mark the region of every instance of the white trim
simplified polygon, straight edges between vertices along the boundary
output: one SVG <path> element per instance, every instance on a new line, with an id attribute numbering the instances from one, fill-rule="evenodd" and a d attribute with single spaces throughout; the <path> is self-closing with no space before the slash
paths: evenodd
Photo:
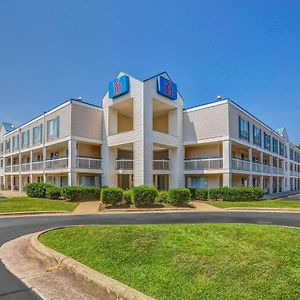
<path id="1" fill-rule="evenodd" d="M 227 99 L 219 101 L 218 101 L 202 105 L 201 105 L 194 107 L 186 109 L 183 110 L 183 113 L 186 113 L 194 111 L 203 109 L 216 106 L 228 103 L 230 101 Z"/>

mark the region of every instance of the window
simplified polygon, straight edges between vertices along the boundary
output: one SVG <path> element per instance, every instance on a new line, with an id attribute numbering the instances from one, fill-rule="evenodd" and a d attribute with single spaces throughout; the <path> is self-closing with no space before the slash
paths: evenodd
<path id="1" fill-rule="evenodd" d="M 12 140 L 12 150 L 13 152 L 19 150 L 19 136 L 17 135 L 13 137 Z"/>
<path id="2" fill-rule="evenodd" d="M 242 118 L 240 116 L 239 118 L 239 138 L 242 139 L 247 140 L 249 143 L 250 139 L 250 133 L 249 135 L 250 129 L 250 123 Z"/>
<path id="3" fill-rule="evenodd" d="M 48 142 L 55 139 L 59 137 L 59 122 L 60 120 L 58 115 L 56 118 L 48 121 L 47 124 L 47 142 Z"/>
<path id="4" fill-rule="evenodd" d="M 38 145 L 42 143 L 42 139 L 43 133 L 42 134 L 43 129 L 43 125 L 41 123 L 40 125 L 33 128 L 33 139 L 32 137 L 33 146 Z"/>
<path id="5" fill-rule="evenodd" d="M 294 152 L 292 148 L 290 148 L 290 160 L 293 160 L 294 158 Z"/>
<path id="6" fill-rule="evenodd" d="M 203 177 L 190 177 L 190 188 L 207 188 L 208 184 L 207 181 L 207 177 L 201 176 Z"/>
<path id="7" fill-rule="evenodd" d="M 9 153 L 10 151 L 10 139 L 9 139 L 5 141 L 5 153 Z"/>
<path id="8" fill-rule="evenodd" d="M 261 147 L 261 129 L 259 129 L 255 126 L 253 124 L 253 144 L 257 145 Z"/>
<path id="9" fill-rule="evenodd" d="M 270 152 L 271 148 L 271 136 L 265 133 L 264 134 L 264 149 L 269 150 Z"/>
<path id="10" fill-rule="evenodd" d="M 278 155 L 278 140 L 274 138 L 272 138 L 273 149 L 273 153 L 277 153 Z"/>
<path id="11" fill-rule="evenodd" d="M 284 156 L 284 144 L 281 142 L 279 142 L 279 154 L 282 156 Z"/>
<path id="12" fill-rule="evenodd" d="M 29 130 L 28 129 L 27 131 L 23 132 L 22 133 L 22 146 L 23 150 L 24 148 L 28 148 L 30 144 L 29 134 L 30 135 Z"/>

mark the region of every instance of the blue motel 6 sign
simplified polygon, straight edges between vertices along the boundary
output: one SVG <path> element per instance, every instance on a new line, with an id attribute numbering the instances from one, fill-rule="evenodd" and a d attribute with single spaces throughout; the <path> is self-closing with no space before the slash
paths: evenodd
<path id="1" fill-rule="evenodd" d="M 177 99 L 177 84 L 166 78 L 162 76 L 159 76 L 157 79 L 157 92 L 162 95 L 170 99 L 175 100 Z"/>
<path id="2" fill-rule="evenodd" d="M 126 75 L 121 76 L 121 77 L 114 80 L 109 83 L 109 98 L 113 99 L 125 94 L 129 92 L 129 77 Z"/>

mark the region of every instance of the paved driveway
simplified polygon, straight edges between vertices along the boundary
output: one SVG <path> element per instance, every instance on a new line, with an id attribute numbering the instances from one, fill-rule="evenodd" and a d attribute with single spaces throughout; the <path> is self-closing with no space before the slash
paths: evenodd
<path id="1" fill-rule="evenodd" d="M 294 194 L 296 195 L 292 195 L 286 198 L 288 200 L 296 201 L 300 201 L 300 194 Z"/>
<path id="2" fill-rule="evenodd" d="M 14 218 L 0 218 L 0 245 L 8 241 L 29 233 L 40 231 L 49 228 L 68 225 L 89 224 L 157 224 L 202 223 L 242 223 L 283 225 L 300 227 L 300 219 L 299 214 L 287 213 L 246 212 L 188 212 L 184 213 L 144 213 L 134 214 L 130 213 L 122 214 L 98 215 L 66 216 L 34 216 Z M 17 278 L 7 271 L 2 263 L 0 263 L 0 300 L 15 300 L 39 299 L 39 297 L 26 286 Z"/>

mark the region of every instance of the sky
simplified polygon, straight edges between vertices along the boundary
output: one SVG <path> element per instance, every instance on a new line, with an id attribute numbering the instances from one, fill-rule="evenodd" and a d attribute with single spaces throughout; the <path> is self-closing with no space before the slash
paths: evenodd
<path id="1" fill-rule="evenodd" d="M 141 1 L 135 0 L 42 0 L 0 0 L 0 121 L 8 121 L 19 125 L 37 116 L 70 98 L 82 97 L 84 101 L 99 105 L 109 83 L 121 70 L 142 80 L 166 70 L 176 84 L 185 101 L 185 108 L 213 101 L 219 95 L 233 100 L 273 128 L 287 127 L 291 142 L 300 143 L 300 59 L 300 1 L 287 0 L 283 1 L 275 0 L 196 0 L 192 1 L 162 0 Z"/>

